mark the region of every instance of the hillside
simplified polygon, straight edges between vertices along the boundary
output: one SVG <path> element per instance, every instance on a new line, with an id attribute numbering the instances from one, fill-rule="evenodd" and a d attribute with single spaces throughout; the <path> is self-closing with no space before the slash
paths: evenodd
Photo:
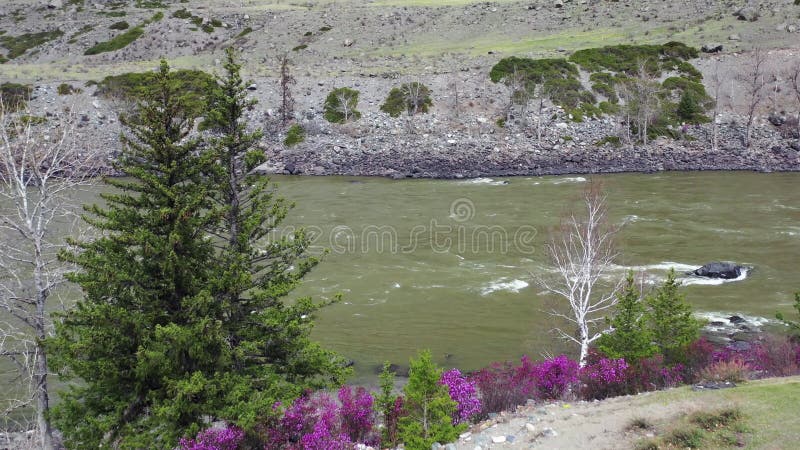
<path id="1" fill-rule="evenodd" d="M 223 49 L 230 46 L 240 50 L 245 76 L 252 81 L 251 96 L 260 102 L 248 118 L 269 132 L 263 144 L 271 162 L 261 170 L 268 173 L 371 175 L 399 177 L 464 177 L 468 176 L 676 170 L 796 170 L 800 165 L 800 146 L 787 127 L 776 129 L 766 119 L 774 114 L 782 124 L 800 108 L 788 81 L 791 69 L 800 62 L 800 8 L 793 0 L 745 1 L 680 0 L 676 1 L 544 0 L 479 2 L 468 0 L 323 0 L 302 2 L 286 0 L 40 0 L 27 2 L 11 1 L 0 4 L 0 45 L 2 81 L 28 84 L 34 88 L 30 114 L 47 117 L 49 127 L 72 118 L 87 149 L 105 148 L 112 155 L 119 150 L 117 113 L 130 106 L 97 94 L 92 84 L 110 75 L 151 71 L 163 56 L 175 68 L 219 73 Z M 684 141 L 661 140 L 650 146 L 618 148 L 602 144 L 608 136 L 620 135 L 619 118 L 608 115 L 580 122 L 561 109 L 547 104 L 542 111 L 550 117 L 539 136 L 526 118 L 505 128 L 497 125 L 507 113 L 509 94 L 505 85 L 488 80 L 489 70 L 505 57 L 566 58 L 581 49 L 621 44 L 662 44 L 675 40 L 698 48 L 707 44 L 722 45 L 721 53 L 702 53 L 692 63 L 702 72 L 707 90 L 713 74 L 720 74 L 720 151 L 708 153 L 711 131 L 708 126 L 686 130 Z M 758 105 L 752 147 L 741 147 L 741 126 L 747 103 L 739 76 L 751 64 L 753 47 L 767 52 L 765 99 Z M 411 118 L 390 118 L 379 109 L 391 88 L 416 80 L 430 87 L 433 103 L 430 113 Z M 294 99 L 294 120 L 306 130 L 306 142 L 290 149 L 283 145 L 286 128 L 277 123 L 280 94 L 277 76 L 283 54 L 289 57 L 289 68 L 297 83 L 290 86 Z M 322 104 L 335 86 L 358 89 L 361 120 L 342 126 L 323 120 Z M 63 82 L 80 90 L 67 96 L 56 93 Z"/>

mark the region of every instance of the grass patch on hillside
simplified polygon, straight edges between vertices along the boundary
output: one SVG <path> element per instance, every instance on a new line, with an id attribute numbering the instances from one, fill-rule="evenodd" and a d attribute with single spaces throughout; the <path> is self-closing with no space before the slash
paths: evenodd
<path id="1" fill-rule="evenodd" d="M 207 100 L 210 94 L 218 88 L 215 78 L 208 73 L 198 70 L 181 69 L 173 71 L 169 75 L 179 84 L 179 89 L 186 98 L 188 113 L 195 117 L 200 116 L 207 108 Z M 129 73 L 113 76 L 107 76 L 97 84 L 96 95 L 135 103 L 142 100 L 147 91 L 153 84 L 156 74 L 152 72 L 144 72 L 140 73 Z"/>
<path id="2" fill-rule="evenodd" d="M 136 27 L 132 28 L 125 32 L 114 37 L 111 40 L 99 43 L 85 51 L 83 55 L 94 55 L 102 53 L 115 51 L 125 47 L 140 37 L 144 34 L 144 29 L 141 25 Z"/>
<path id="3" fill-rule="evenodd" d="M 12 36 L 4 35 L 0 36 L 0 45 L 8 50 L 8 53 L 4 56 L 9 59 L 13 59 L 22 55 L 28 50 L 36 47 L 52 40 L 56 39 L 64 34 L 59 28 L 55 30 L 35 33 L 28 33 L 17 36 Z"/>
<path id="4" fill-rule="evenodd" d="M 77 42 L 78 37 L 91 31 L 94 29 L 94 25 L 90 24 L 86 24 L 79 30 L 71 35 L 67 43 L 71 44 Z"/>

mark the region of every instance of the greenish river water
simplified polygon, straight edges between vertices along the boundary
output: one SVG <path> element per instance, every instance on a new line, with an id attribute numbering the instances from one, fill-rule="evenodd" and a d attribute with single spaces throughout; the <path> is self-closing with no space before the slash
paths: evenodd
<path id="1" fill-rule="evenodd" d="M 341 292 L 344 301 L 319 313 L 314 337 L 356 362 L 356 373 L 366 377 L 383 359 L 403 364 L 419 348 L 430 348 L 440 363 L 472 370 L 497 360 L 517 359 L 523 354 L 538 355 L 570 349 L 549 330 L 560 324 L 545 312 L 553 307 L 531 276 L 547 272 L 543 246 L 550 230 L 585 186 L 585 177 L 557 177 L 462 180 L 392 180 L 339 177 L 275 177 L 283 194 L 298 203 L 292 215 L 293 222 L 310 228 L 320 236 L 316 243 L 332 250 L 296 294 L 327 298 Z M 720 172 L 598 175 L 607 192 L 612 222 L 624 224 L 618 239 L 620 278 L 630 268 L 647 271 L 651 283 L 662 280 L 670 266 L 683 273 L 713 260 L 731 260 L 754 267 L 744 280 L 722 283 L 687 278 L 684 292 L 695 310 L 710 317 L 738 314 L 751 318 L 773 318 L 776 311 L 791 312 L 794 291 L 800 290 L 800 173 L 770 174 Z"/>
<path id="2" fill-rule="evenodd" d="M 553 306 L 533 281 L 533 274 L 547 273 L 543 245 L 549 232 L 585 185 L 585 178 L 576 176 L 464 180 L 392 180 L 376 178 L 328 177 L 274 177 L 282 194 L 298 204 L 290 216 L 290 223 L 307 227 L 318 236 L 314 246 L 331 250 L 295 293 L 322 299 L 341 293 L 344 300 L 319 312 L 313 337 L 355 362 L 356 380 L 365 380 L 383 360 L 403 364 L 420 348 L 430 348 L 440 364 L 471 370 L 499 360 L 518 359 L 523 353 L 536 357 L 571 349 L 550 331 L 561 324 L 544 312 Z M 624 224 L 618 240 L 620 256 L 617 274 L 621 278 L 629 268 L 647 271 L 651 282 L 659 282 L 671 266 L 682 272 L 714 260 L 729 260 L 755 267 L 742 281 L 698 285 L 698 280 L 689 280 L 683 292 L 698 312 L 722 317 L 735 313 L 752 318 L 773 318 L 776 311 L 791 312 L 792 293 L 800 289 L 800 173 L 765 174 L 722 172 L 700 173 L 628 174 L 597 176 L 606 186 L 612 222 Z"/>

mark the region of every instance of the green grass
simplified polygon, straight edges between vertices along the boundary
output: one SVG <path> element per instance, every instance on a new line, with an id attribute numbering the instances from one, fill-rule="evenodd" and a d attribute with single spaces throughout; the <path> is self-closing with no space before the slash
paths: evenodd
<path id="1" fill-rule="evenodd" d="M 131 27 L 130 26 L 127 21 L 119 21 L 109 26 L 109 29 L 116 30 L 125 30 Z"/>
<path id="2" fill-rule="evenodd" d="M 680 405 L 684 410 L 696 412 L 665 425 L 664 437 L 676 429 L 682 429 L 681 434 L 687 434 L 688 429 L 700 430 L 704 438 L 704 448 L 787 449 L 796 447 L 796 443 L 800 441 L 800 421 L 797 417 L 800 400 L 800 376 L 752 381 L 731 389 L 695 392 L 688 387 L 653 393 L 631 401 L 626 407 L 634 413 L 651 410 L 661 405 Z M 716 426 L 709 432 L 703 428 L 712 425 Z M 675 436 L 679 440 L 688 436 Z M 689 432 L 689 438 L 696 432 Z"/>
<path id="3" fill-rule="evenodd" d="M 111 39 L 111 40 L 99 43 L 85 51 L 84 55 L 94 55 L 106 52 L 116 51 L 125 47 L 143 35 L 144 31 L 143 27 L 137 26 Z"/>
<path id="4" fill-rule="evenodd" d="M 6 35 L 0 36 L 0 46 L 5 47 L 8 51 L 6 58 L 13 59 L 22 55 L 28 50 L 60 37 L 65 33 L 59 29 L 36 33 L 28 33 L 17 36 L 8 36 Z"/>
<path id="5" fill-rule="evenodd" d="M 0 97 L 5 108 L 10 111 L 14 111 L 25 108 L 28 99 L 32 92 L 32 86 L 16 83 L 6 82 L 1 84 L 0 85 Z"/>

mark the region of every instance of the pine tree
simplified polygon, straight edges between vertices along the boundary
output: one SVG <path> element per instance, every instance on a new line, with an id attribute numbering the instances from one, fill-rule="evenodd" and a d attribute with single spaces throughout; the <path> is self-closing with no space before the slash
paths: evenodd
<path id="1" fill-rule="evenodd" d="M 107 206 L 88 206 L 85 220 L 102 232 L 96 240 L 74 243 L 80 250 L 60 255 L 82 269 L 68 277 L 83 289 L 84 298 L 56 324 L 56 338 L 49 344 L 54 352 L 54 361 L 62 374 L 81 379 L 61 399 L 52 416 L 70 448 L 172 448 L 184 432 L 193 433 L 201 426 L 203 413 L 218 407 L 214 391 L 207 381 L 229 364 L 230 350 L 225 344 L 221 310 L 209 291 L 210 272 L 207 266 L 214 249 L 202 231 L 214 220 L 201 177 L 208 165 L 199 155 L 199 141 L 189 136 L 192 126 L 179 90 L 163 60 L 152 90 L 147 93 L 135 123 L 129 124 L 129 136 L 123 137 L 124 151 L 116 167 L 128 178 L 104 180 L 114 191 L 101 195 Z"/>
<path id="2" fill-rule="evenodd" d="M 399 419 L 399 435 L 408 450 L 426 450 L 431 448 L 434 443 L 447 443 L 456 439 L 461 431 L 466 428 L 466 424 L 452 425 L 452 415 L 458 405 L 450 397 L 448 389 L 445 385 L 439 383 L 442 371 L 433 363 L 430 351 L 419 352 L 417 359 L 411 359 L 408 383 L 404 389 L 406 400 L 405 407 L 407 414 Z"/>
<path id="3" fill-rule="evenodd" d="M 677 291 L 681 283 L 676 280 L 674 269 L 671 269 L 664 283 L 652 294 L 647 296 L 645 300 L 648 310 L 647 319 L 653 334 L 653 341 L 667 362 L 680 362 L 682 350 L 697 339 L 703 323 L 692 316 L 692 308 L 685 300 L 684 296 Z"/>
<path id="4" fill-rule="evenodd" d="M 284 299 L 319 261 L 307 253 L 311 238 L 301 229 L 287 236 L 279 236 L 281 224 L 293 205 L 278 196 L 268 178 L 253 174 L 251 170 L 264 161 L 264 152 L 256 146 L 262 135 L 260 131 L 248 132 L 244 114 L 255 103 L 246 99 L 246 91 L 233 50 L 228 49 L 224 66 L 225 76 L 219 79 L 220 89 L 212 98 L 208 119 L 209 128 L 215 137 L 211 141 L 211 156 L 217 163 L 208 180 L 208 189 L 212 196 L 217 220 L 206 229 L 215 237 L 216 257 L 212 264 L 212 295 L 223 311 L 222 329 L 231 352 L 230 366 L 226 367 L 229 395 L 219 416 L 247 429 L 254 425 L 258 415 L 268 413 L 273 402 L 300 395 L 306 389 L 329 387 L 341 383 L 346 373 L 342 360 L 332 352 L 323 349 L 309 338 L 312 314 L 325 304 L 315 304 L 307 297 L 288 304 Z"/>
<path id="5" fill-rule="evenodd" d="M 640 293 L 635 284 L 634 274 L 630 272 L 627 277 L 622 291 L 618 296 L 615 315 L 610 319 L 610 325 L 613 331 L 602 336 L 598 341 L 597 347 L 606 355 L 612 358 L 623 358 L 629 362 L 634 362 L 654 355 L 658 349 L 653 343 L 653 333 L 648 327 L 645 311 L 645 306 Z"/>

